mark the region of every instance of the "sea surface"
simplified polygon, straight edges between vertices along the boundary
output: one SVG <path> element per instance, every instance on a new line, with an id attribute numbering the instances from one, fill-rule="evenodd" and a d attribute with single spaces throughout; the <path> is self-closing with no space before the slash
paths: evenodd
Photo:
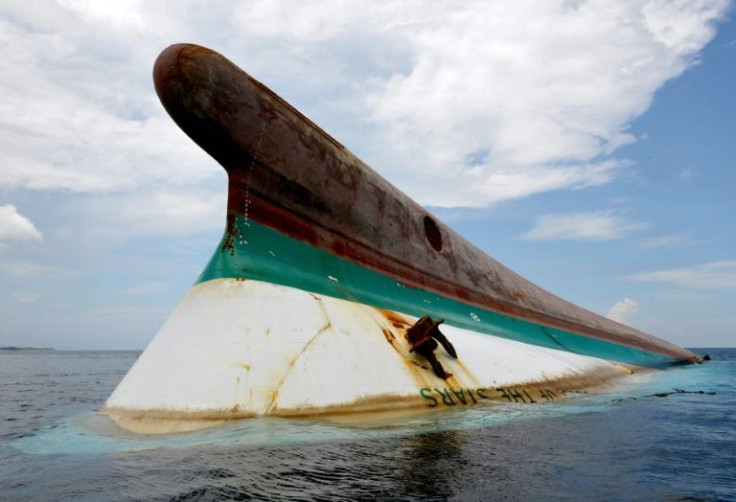
<path id="1" fill-rule="evenodd" d="M 709 363 L 632 376 L 615 393 L 575 395 L 551 404 L 502 404 L 441 412 L 365 429 L 311 420 L 258 419 L 235 422 L 213 429 L 177 435 L 141 436 L 122 431 L 96 413 L 140 353 L 124 352 L 0 351 L 0 501 L 67 501 L 314 500 L 653 500 L 657 501 L 736 500 L 736 349 L 693 349 L 714 359 Z"/>

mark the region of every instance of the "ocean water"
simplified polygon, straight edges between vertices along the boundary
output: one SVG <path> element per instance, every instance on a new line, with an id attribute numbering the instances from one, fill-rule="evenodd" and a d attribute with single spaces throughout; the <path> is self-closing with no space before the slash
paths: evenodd
<path id="1" fill-rule="evenodd" d="M 706 364 L 673 368 L 668 371 L 635 375 L 613 394 L 577 394 L 559 402 L 542 404 L 503 404 L 437 413 L 367 428 L 348 427 L 312 420 L 260 419 L 242 421 L 207 430 L 177 435 L 141 436 L 123 432 L 96 413 L 139 354 L 135 352 L 0 351 L 0 501 L 73 501 L 305 500 L 732 500 L 736 501 L 736 349 L 695 349 L 700 354 L 709 353 L 714 359 Z"/>

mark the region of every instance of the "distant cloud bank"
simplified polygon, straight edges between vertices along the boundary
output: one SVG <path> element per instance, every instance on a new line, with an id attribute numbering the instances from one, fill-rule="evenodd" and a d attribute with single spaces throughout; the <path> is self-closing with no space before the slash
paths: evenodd
<path id="1" fill-rule="evenodd" d="M 646 224 L 628 221 L 621 215 L 613 211 L 594 211 L 596 212 L 548 214 L 539 217 L 531 230 L 522 235 L 522 239 L 531 241 L 556 240 L 599 241 L 618 239 L 633 231 L 646 228 Z"/>
<path id="2" fill-rule="evenodd" d="M 633 280 L 647 282 L 661 282 L 680 287 L 704 290 L 723 290 L 736 291 L 736 261 L 721 261 L 686 267 L 647 272 L 628 277 Z"/>

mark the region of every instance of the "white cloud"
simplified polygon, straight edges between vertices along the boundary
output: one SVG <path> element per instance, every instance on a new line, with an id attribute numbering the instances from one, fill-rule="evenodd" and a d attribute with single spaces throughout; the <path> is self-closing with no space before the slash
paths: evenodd
<path id="1" fill-rule="evenodd" d="M 298 108 L 317 113 L 317 122 L 338 125 L 337 138 L 356 138 L 350 147 L 421 202 L 441 206 L 478 206 L 547 191 L 601 185 L 615 179 L 628 162 L 611 156 L 618 146 L 635 141 L 627 126 L 647 109 L 656 90 L 696 62 L 698 52 L 715 34 L 714 23 L 727 13 L 728 0 L 668 1 L 627 0 L 512 2 L 477 0 L 466 2 L 403 0 L 304 3 L 300 0 L 260 0 L 203 7 L 195 2 L 96 2 L 89 0 L 65 0 L 55 3 L 8 2 L 0 13 L 0 46 L 11 47 L 0 61 L 0 187 L 89 192 L 126 192 L 163 183 L 190 187 L 220 174 L 212 161 L 178 130 L 162 111 L 151 89 L 150 68 L 157 53 L 171 41 L 194 40 L 218 49 L 256 74 L 267 73 L 266 84 L 289 92 Z"/>
<path id="2" fill-rule="evenodd" d="M 86 19 L 91 20 L 98 20 L 122 27 L 129 27 L 142 28 L 144 21 L 140 14 L 141 1 L 135 0 L 117 0 L 113 1 L 97 0 L 56 0 L 60 5 L 76 13 Z"/>
<path id="3" fill-rule="evenodd" d="M 220 228 L 224 229 L 226 217 L 226 195 L 224 189 L 216 192 L 205 190 L 189 192 L 164 189 L 142 192 L 135 195 L 105 200 L 101 201 L 108 212 L 109 217 L 116 219 L 134 235 L 151 235 L 180 237 L 190 235 L 201 231 Z"/>
<path id="4" fill-rule="evenodd" d="M 728 4 L 724 2 L 713 2 L 706 0 L 649 0 L 642 9 L 645 24 L 656 40 L 671 49 L 677 54 L 689 54 L 697 51 L 713 37 L 711 32 L 701 29 L 703 25 L 723 14 L 723 10 Z"/>
<path id="5" fill-rule="evenodd" d="M 17 208 L 13 205 L 0 205 L 0 240 L 27 241 L 42 241 L 42 234 L 28 218 L 18 213 Z"/>
<path id="6" fill-rule="evenodd" d="M 720 261 L 687 267 L 642 273 L 629 277 L 629 279 L 646 282 L 662 282 L 681 287 L 703 290 L 736 290 L 736 261 Z"/>
<path id="7" fill-rule="evenodd" d="M 727 10 L 727 2 L 635 2 L 606 1 L 588 2 L 477 2 L 458 4 L 441 3 L 403 33 L 414 50 L 414 63 L 408 71 L 396 74 L 368 96 L 375 121 L 386 130 L 385 143 L 392 146 L 382 158 L 387 166 L 390 157 L 406 167 L 401 186 L 419 194 L 420 201 L 437 205 L 476 205 L 558 189 L 602 184 L 614 178 L 621 161 L 607 157 L 618 147 L 635 140 L 627 131 L 628 125 L 648 108 L 655 91 L 691 65 L 697 52 L 715 34 L 712 23 Z M 484 155 L 481 162 L 469 163 L 481 151 Z"/>
<path id="8" fill-rule="evenodd" d="M 240 25 L 247 26 L 251 33 L 261 37 L 287 38 L 309 42 L 326 40 L 345 36 L 346 30 L 351 29 L 362 23 L 369 26 L 375 22 L 371 13 L 382 10 L 380 6 L 371 6 L 366 2 L 350 0 L 337 2 L 330 0 L 319 0 L 308 2 L 301 2 L 290 0 L 268 0 L 243 3 L 235 7 L 235 15 Z M 390 1 L 384 4 L 389 6 L 385 11 L 397 12 L 397 2 Z"/>
<path id="9" fill-rule="evenodd" d="M 684 246 L 695 244 L 697 241 L 689 236 L 683 235 L 675 234 L 673 235 L 667 235 L 651 238 L 643 241 L 639 243 L 640 246 L 646 248 L 664 248 Z"/>
<path id="10" fill-rule="evenodd" d="M 104 24 L 93 24 L 94 16 L 75 16 L 51 3 L 36 9 L 56 11 L 57 17 L 51 20 L 19 8 L 12 14 L 0 17 L 0 45 L 8 48 L 0 59 L 0 176 L 0 188 L 91 192 L 127 191 L 162 181 L 175 186 L 194 184 L 210 178 L 220 171 L 213 162 L 177 128 L 157 103 L 150 80 L 150 67 L 159 48 L 150 47 L 151 38 L 144 36 L 132 43 L 128 40 L 134 33 L 110 31 Z M 98 5 L 92 2 L 76 3 L 81 7 Z"/>
<path id="11" fill-rule="evenodd" d="M 620 215 L 612 211 L 596 211 L 598 212 L 547 214 L 538 218 L 532 229 L 523 235 L 523 239 L 532 241 L 547 240 L 562 240 L 597 241 L 618 239 L 633 231 L 645 228 L 645 224 L 628 221 Z"/>
<path id="12" fill-rule="evenodd" d="M 35 303 L 41 296 L 37 294 L 26 293 L 20 292 L 13 292 L 12 297 L 17 301 L 21 303 Z"/>
<path id="13" fill-rule="evenodd" d="M 9 260 L 0 260 L 0 272 L 11 277 L 21 278 L 50 277 L 48 276 L 65 277 L 78 275 L 78 273 L 70 270 L 66 270 L 55 266 L 26 260 Z"/>
<path id="14" fill-rule="evenodd" d="M 629 298 L 624 298 L 624 299 L 616 303 L 611 307 L 606 315 L 608 318 L 620 323 L 624 323 L 625 324 L 629 322 L 630 316 L 638 312 L 638 306 L 637 302 Z"/>
<path id="15" fill-rule="evenodd" d="M 168 285 L 167 283 L 159 282 L 147 282 L 128 287 L 121 292 L 126 295 L 141 296 L 145 296 L 159 294 L 167 289 Z"/>

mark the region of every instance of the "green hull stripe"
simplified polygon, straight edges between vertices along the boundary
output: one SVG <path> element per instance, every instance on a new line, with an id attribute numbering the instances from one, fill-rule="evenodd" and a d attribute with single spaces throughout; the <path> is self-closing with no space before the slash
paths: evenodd
<path id="1" fill-rule="evenodd" d="M 516 319 L 426 291 L 407 286 L 393 279 L 295 239 L 289 237 L 262 224 L 236 216 L 236 231 L 225 247 L 225 238 L 197 281 L 201 282 L 221 278 L 243 278 L 277 284 L 399 312 L 418 317 L 429 313 L 434 317 L 443 317 L 448 324 L 473 331 L 554 349 L 626 363 L 647 366 L 659 366 L 675 362 L 672 358 L 634 348 Z"/>

